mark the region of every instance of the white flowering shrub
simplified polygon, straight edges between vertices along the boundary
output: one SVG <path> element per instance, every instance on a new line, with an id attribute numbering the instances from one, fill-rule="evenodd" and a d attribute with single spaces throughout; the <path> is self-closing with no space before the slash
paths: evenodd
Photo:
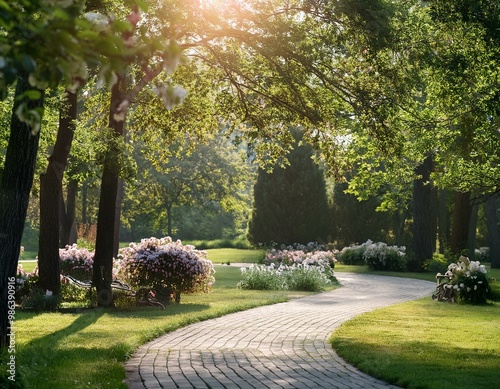
<path id="1" fill-rule="evenodd" d="M 243 280 L 238 283 L 238 287 L 242 289 L 265 290 L 289 290 L 312 291 L 323 291 L 325 287 L 333 281 L 327 274 L 322 266 L 301 264 L 283 265 L 275 266 L 273 262 L 269 266 L 263 265 L 251 265 L 249 268 L 241 268 Z"/>
<path id="2" fill-rule="evenodd" d="M 455 301 L 460 301 L 475 304 L 484 304 L 490 291 L 486 268 L 477 261 L 470 261 L 468 257 L 461 256 L 458 262 L 450 264 L 447 271 L 444 276 L 447 281 L 443 287 L 450 289 L 453 294 Z M 442 276 L 439 272 L 437 277 Z"/>
<path id="3" fill-rule="evenodd" d="M 120 249 L 116 264 L 118 272 L 118 276 L 135 287 L 151 287 L 157 291 L 157 298 L 168 303 L 170 296 L 175 296 L 175 302 L 180 302 L 180 293 L 210 292 L 212 285 L 215 281 L 214 276 L 215 271 L 212 262 L 208 260 L 206 252 L 197 250 L 192 245 L 183 245 L 179 239 L 175 242 L 169 237 L 159 239 L 154 237 L 147 239 L 143 239 L 139 244 L 131 243 L 128 247 Z M 166 292 L 168 296 L 161 296 Z"/>
<path id="4" fill-rule="evenodd" d="M 364 259 L 369 268 L 375 270 L 398 271 L 406 271 L 407 266 L 405 254 L 405 246 L 389 246 L 385 243 L 380 242 L 374 243 L 369 240 L 366 244 L 363 256 Z"/>
<path id="5" fill-rule="evenodd" d="M 281 250 L 271 249 L 264 259 L 265 265 L 270 265 L 272 264 L 278 266 L 282 265 L 291 266 L 297 265 L 312 266 L 317 266 L 330 278 L 334 281 L 334 269 L 336 261 L 335 254 L 333 251 L 317 250 L 313 249 L 312 251 L 304 250 L 305 246 L 301 249 L 294 249 L 290 247 Z"/>
<path id="6" fill-rule="evenodd" d="M 370 269 L 375 270 L 398 271 L 406 271 L 407 267 L 407 263 L 405 254 L 406 248 L 403 246 L 390 246 L 382 242 L 374 242 L 370 240 L 360 245 L 355 245 L 347 247 L 341 250 L 337 257 L 338 260 L 343 263 L 349 265 L 368 265 Z"/>
<path id="7" fill-rule="evenodd" d="M 479 249 L 475 249 L 475 259 L 480 262 L 489 262 L 490 260 L 490 248 L 488 247 L 480 247 Z"/>
<path id="8" fill-rule="evenodd" d="M 365 265 L 366 263 L 363 255 L 366 249 L 366 245 L 372 241 L 369 241 L 360 245 L 352 245 L 348 247 L 345 247 L 338 253 L 337 258 L 340 262 L 346 265 Z"/>

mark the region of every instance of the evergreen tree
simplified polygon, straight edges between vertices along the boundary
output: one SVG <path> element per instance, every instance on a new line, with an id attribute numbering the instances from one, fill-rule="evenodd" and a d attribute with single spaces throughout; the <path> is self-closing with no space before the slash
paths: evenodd
<path id="1" fill-rule="evenodd" d="M 293 149 L 288 156 L 289 165 L 285 167 L 276 165 L 270 174 L 260 168 L 254 190 L 254 201 L 252 215 L 249 225 L 249 241 L 256 245 L 260 243 L 268 245 L 272 243 L 289 245 L 296 243 L 306 243 L 314 241 L 325 241 L 329 233 L 329 212 L 324 175 L 319 166 L 312 160 L 313 150 L 310 145 L 300 144 L 302 133 L 298 130 L 293 130 L 295 141 Z"/>

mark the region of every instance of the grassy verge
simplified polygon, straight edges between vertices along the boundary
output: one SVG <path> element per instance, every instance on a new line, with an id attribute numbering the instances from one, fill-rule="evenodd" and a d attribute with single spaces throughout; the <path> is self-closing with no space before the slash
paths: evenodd
<path id="1" fill-rule="evenodd" d="M 169 306 L 166 311 L 150 308 L 83 311 L 79 313 L 47 313 L 39 314 L 16 312 L 16 371 L 28 388 L 42 389 L 73 388 L 125 388 L 123 363 L 139 345 L 164 333 L 192 323 L 240 310 L 281 301 L 310 293 L 239 290 L 235 286 L 241 278 L 239 268 L 227 266 L 216 266 L 216 282 L 212 293 L 205 295 L 182 296 L 182 304 Z M 375 311 L 358 317 L 340 327 L 332 336 L 332 345 L 342 357 L 370 374 L 408 388 L 493 388 L 498 387 L 498 367 L 500 363 L 500 333 L 497 329 L 500 318 L 500 269 L 488 272 L 499 281 L 493 283 L 495 300 L 486 306 L 475 306 L 439 303 L 428 298 Z M 257 262 L 244 256 L 253 255 L 250 251 L 209 249 L 209 258 L 215 263 Z M 366 266 L 349 266 L 337 265 L 336 271 L 358 272 L 418 278 L 435 281 L 435 275 L 430 273 L 404 273 L 370 272 Z M 31 266 L 35 262 L 25 262 L 22 266 Z"/>
<path id="2" fill-rule="evenodd" d="M 208 254 L 208 258 L 215 264 L 221 264 L 244 263 L 257 263 L 263 260 L 265 255 L 263 251 L 259 250 L 244 250 L 240 249 L 228 248 L 223 248 L 219 249 L 209 249 L 205 250 Z"/>
<path id="3" fill-rule="evenodd" d="M 339 355 L 363 371 L 397 385 L 409 388 L 499 388 L 498 377 L 500 362 L 500 333 L 497 329 L 500 322 L 500 270 L 496 269 L 488 273 L 498 281 L 492 282 L 494 300 L 483 306 L 441 303 L 427 298 L 378 310 L 359 316 L 343 324 L 331 337 L 332 345 Z"/>
<path id="4" fill-rule="evenodd" d="M 16 312 L 16 378 L 24 383 L 26 388 L 40 389 L 103 388 L 127 388 L 122 382 L 125 377 L 123 362 L 139 345 L 160 335 L 191 323 L 258 306 L 284 301 L 291 297 L 299 297 L 311 293 L 301 292 L 279 292 L 238 290 L 235 285 L 241 278 L 239 268 L 227 266 L 216 266 L 216 282 L 212 293 L 201 295 L 182 295 L 181 304 L 169 306 L 165 311 L 150 307 L 127 309 L 104 310 L 100 309 L 84 310 L 78 313 L 36 313 Z"/>

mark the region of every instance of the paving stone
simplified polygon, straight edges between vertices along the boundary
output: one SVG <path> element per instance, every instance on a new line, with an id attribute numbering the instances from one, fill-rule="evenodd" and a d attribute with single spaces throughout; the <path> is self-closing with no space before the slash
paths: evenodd
<path id="1" fill-rule="evenodd" d="M 310 389 L 319 388 L 376 389 L 397 387 L 369 376 L 349 365 L 332 350 L 329 341 L 332 332 L 341 324 L 357 315 L 379 308 L 431 295 L 435 287 L 434 283 L 425 281 L 363 274 L 335 273 L 342 287 L 335 290 L 282 303 L 230 314 L 216 319 L 193 324 L 163 336 L 139 348 L 126 364 L 127 384 L 130 389 L 183 388 L 201 389 L 205 388 Z"/>

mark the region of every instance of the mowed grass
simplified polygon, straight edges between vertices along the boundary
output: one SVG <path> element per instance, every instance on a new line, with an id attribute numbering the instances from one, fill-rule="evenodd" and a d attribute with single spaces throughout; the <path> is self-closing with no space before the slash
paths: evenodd
<path id="1" fill-rule="evenodd" d="M 79 313 L 48 313 L 38 314 L 18 312 L 16 317 L 17 369 L 27 388 L 126 388 L 122 381 L 125 377 L 124 362 L 139 345 L 164 333 L 189 324 L 232 312 L 308 294 L 295 292 L 243 291 L 235 287 L 241 276 L 239 268 L 216 265 L 216 281 L 213 292 L 206 295 L 182 296 L 181 304 L 169 306 L 166 311 L 150 308 L 83 311 Z M 484 306 L 440 303 L 428 298 L 374 311 L 357 317 L 341 326 L 332 336 L 332 345 L 340 355 L 366 372 L 390 382 L 408 388 L 500 388 L 498 377 L 500 371 L 500 270 L 494 269 L 488 273 L 497 280 L 492 283 L 495 300 Z M 245 262 L 239 255 L 248 255 L 248 250 L 229 250 L 209 249 L 209 257 L 214 263 Z M 435 280 L 435 275 L 428 273 L 402 273 L 370 272 L 379 274 Z M 371 272 L 365 266 L 345 266 L 338 264 L 335 271 Z M 229 253 L 230 259 L 219 254 Z"/>
<path id="2" fill-rule="evenodd" d="M 238 267 L 216 265 L 216 281 L 212 293 L 199 295 L 182 295 L 181 304 L 168 306 L 166 310 L 150 307 L 106 310 L 100 309 L 83 310 L 77 313 L 29 313 L 20 311 L 16 312 L 16 378 L 24 383 L 24 387 L 36 389 L 127 388 L 123 381 L 125 377 L 124 363 L 138 346 L 165 333 L 187 325 L 237 311 L 274 303 L 285 301 L 291 297 L 298 297 L 310 294 L 306 292 L 280 292 L 242 290 L 235 288 L 241 277 L 241 271 Z"/>
<path id="3" fill-rule="evenodd" d="M 500 388 L 500 281 L 500 269 L 489 270 L 489 275 L 497 280 L 490 283 L 494 290 L 494 300 L 483 306 L 444 303 L 433 301 L 430 297 L 408 303 L 400 304 L 361 315 L 343 324 L 333 334 L 331 340 L 332 345 L 339 355 L 366 373 L 406 388 L 450 389 L 463 388 L 485 389 Z"/>
<path id="4" fill-rule="evenodd" d="M 215 264 L 223 264 L 246 263 L 257 263 L 263 260 L 265 255 L 264 251 L 258 250 L 246 250 L 230 248 L 222 248 L 218 249 L 209 249 L 205 250 L 208 255 L 208 259 L 212 261 Z"/>

